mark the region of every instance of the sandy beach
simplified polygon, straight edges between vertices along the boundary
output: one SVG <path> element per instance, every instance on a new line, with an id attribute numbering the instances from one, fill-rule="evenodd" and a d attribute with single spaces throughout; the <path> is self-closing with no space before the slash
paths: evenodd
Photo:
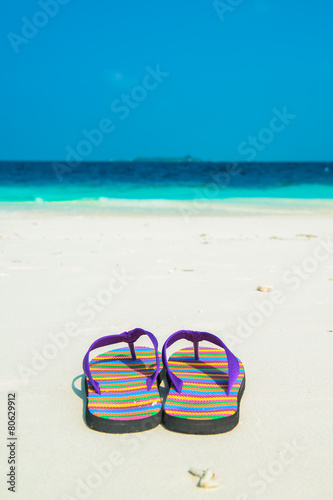
<path id="1" fill-rule="evenodd" d="M 75 213 L 4 209 L 1 214 L 1 259 L 0 280 L 3 298 L 2 316 L 1 397 L 1 498 L 13 498 L 6 485 L 8 450 L 6 420 L 7 394 L 15 391 L 17 408 L 17 500 L 116 499 L 199 499 L 207 497 L 232 500 L 270 499 L 331 500 L 333 483 L 330 472 L 333 438 L 332 358 L 333 340 L 332 304 L 333 290 L 333 229 L 331 212 L 286 213 L 223 215 L 193 214 L 189 217 L 163 214 Z M 141 434 L 117 435 L 94 432 L 83 423 L 82 360 L 90 344 L 100 336 L 119 333 L 140 326 L 154 333 L 161 345 L 172 332 L 182 328 L 207 331 L 219 335 L 245 365 L 247 385 L 241 404 L 239 425 L 230 433 L 208 436 L 193 436 L 169 432 L 161 426 Z M 208 492 L 196 487 L 196 479 L 187 472 L 190 466 L 200 469 L 212 468 L 222 488 Z M 256 290 L 259 285 L 271 285 L 274 292 L 262 293 Z"/>

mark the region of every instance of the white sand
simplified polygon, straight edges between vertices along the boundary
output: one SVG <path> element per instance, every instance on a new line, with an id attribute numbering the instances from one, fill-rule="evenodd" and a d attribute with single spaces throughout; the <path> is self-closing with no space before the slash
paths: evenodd
<path id="1" fill-rule="evenodd" d="M 17 391 L 18 431 L 17 500 L 82 498 L 115 499 L 200 499 L 206 497 L 231 500 L 274 499 L 332 500 L 333 382 L 332 377 L 333 330 L 332 309 L 333 287 L 333 248 L 319 246 L 333 240 L 332 217 L 325 215 L 191 217 L 187 220 L 180 216 L 49 215 L 33 212 L 3 212 L 1 218 L 1 256 L 0 283 L 2 288 L 1 337 L 1 361 L 0 498 L 13 498 L 7 490 L 6 408 L 7 391 Z M 123 331 L 142 326 L 157 335 L 161 348 L 168 335 L 181 328 L 209 331 L 220 336 L 243 362 L 246 370 L 247 386 L 241 405 L 240 423 L 231 433 L 212 436 L 195 436 L 172 433 L 160 426 L 143 434 L 116 435 L 93 432 L 84 425 L 82 400 L 72 391 L 73 378 L 82 374 L 82 359 L 89 345 L 100 336 Z M 222 485 L 221 489 L 208 492 L 195 487 L 196 480 L 187 473 L 189 466 L 213 469 Z M 115 283 L 119 290 L 108 305 L 101 305 L 100 300 L 116 270 L 126 276 Z M 62 341 L 69 343 L 62 349 L 56 347 L 53 335 L 63 332 L 71 321 L 78 325 L 80 333 L 74 337 L 62 336 Z M 281 291 L 282 304 L 272 306 L 273 295 L 256 291 L 257 285 L 270 285 Z M 88 298 L 96 299 L 99 310 L 89 314 Z M 36 370 L 36 353 L 44 350 L 53 360 L 40 359 Z M 104 477 L 97 470 L 105 461 L 113 462 L 113 470 L 104 469 Z M 266 318 L 258 309 L 263 301 L 272 314 Z M 302 278 L 291 276 L 293 265 L 301 266 Z M 258 327 L 244 326 L 249 323 L 261 323 Z"/>

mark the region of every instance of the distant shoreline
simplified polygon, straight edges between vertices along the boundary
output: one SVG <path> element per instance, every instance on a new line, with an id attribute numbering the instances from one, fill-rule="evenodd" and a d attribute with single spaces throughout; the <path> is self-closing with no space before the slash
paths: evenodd
<path id="1" fill-rule="evenodd" d="M 105 216 L 112 215 L 135 216 L 177 216 L 189 219 L 194 217 L 219 216 L 285 216 L 292 215 L 307 216 L 312 215 L 333 216 L 333 199 L 297 199 L 275 198 L 246 198 L 218 200 L 177 200 L 149 199 L 142 200 L 117 198 L 119 199 L 107 199 L 91 200 L 87 199 L 67 201 L 55 201 L 49 202 L 42 200 L 18 202 L 0 202 L 0 219 L 9 215 L 28 216 L 33 213 L 47 216 L 51 215 L 58 216 L 65 215 L 82 216 Z"/>
<path id="2" fill-rule="evenodd" d="M 158 158 L 140 157 L 133 159 L 120 159 L 98 160 L 81 160 L 80 164 L 90 165 L 93 164 L 114 164 L 121 163 L 119 164 L 148 163 L 169 163 L 173 164 L 177 163 L 181 164 L 188 163 L 206 163 L 222 165 L 234 164 L 247 165 L 250 167 L 257 165 L 327 165 L 333 167 L 333 160 L 315 160 L 311 161 L 307 160 L 299 160 L 295 161 L 291 160 L 281 161 L 259 161 L 247 162 L 243 160 L 208 160 L 196 158 L 186 159 L 186 157 L 182 158 L 166 158 L 162 157 Z M 10 160 L 0 160 L 0 165 L 12 163 L 31 164 L 43 164 L 64 163 L 70 165 L 76 165 L 77 162 L 66 161 L 66 159 L 34 160 L 17 160 L 14 159 Z"/>

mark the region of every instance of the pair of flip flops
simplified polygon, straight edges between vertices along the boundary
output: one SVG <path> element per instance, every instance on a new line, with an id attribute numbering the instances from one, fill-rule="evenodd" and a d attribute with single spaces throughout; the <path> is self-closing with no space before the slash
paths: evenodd
<path id="1" fill-rule="evenodd" d="M 91 429 L 111 433 L 124 433 L 144 431 L 155 427 L 161 422 L 171 431 L 192 434 L 215 434 L 229 431 L 237 425 L 239 420 L 239 405 L 245 386 L 245 377 L 244 366 L 218 337 L 210 333 L 182 330 L 171 335 L 164 344 L 162 354 L 158 350 L 158 343 L 154 334 L 139 328 L 117 335 L 112 335 L 100 338 L 91 345 L 83 361 L 86 389 L 86 423 Z M 166 351 L 173 343 L 184 338 L 194 345 L 176 352 L 167 359 Z M 89 361 L 91 350 L 122 342 L 126 342 L 127 346 L 103 353 Z M 166 373 L 169 389 L 163 408 L 158 388 Z M 153 348 L 133 346 L 142 335 L 147 335 L 153 344 Z M 199 346 L 200 341 L 208 341 L 217 347 L 211 348 Z"/>

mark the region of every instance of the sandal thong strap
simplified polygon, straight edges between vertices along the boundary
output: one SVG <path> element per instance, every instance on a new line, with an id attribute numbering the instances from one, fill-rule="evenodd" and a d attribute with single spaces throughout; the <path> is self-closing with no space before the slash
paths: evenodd
<path id="1" fill-rule="evenodd" d="M 83 361 L 83 369 L 85 374 L 93 387 L 98 394 L 101 394 L 99 383 L 93 379 L 90 369 L 89 360 L 89 355 L 92 350 L 102 347 L 122 342 L 128 343 L 133 360 L 136 360 L 136 356 L 134 346 L 134 342 L 143 335 L 147 335 L 150 339 L 154 347 L 156 359 L 156 371 L 146 380 L 147 390 L 149 391 L 157 378 L 160 370 L 160 361 L 158 351 L 158 342 L 155 336 L 151 333 L 140 328 L 137 328 L 130 331 L 115 335 L 104 336 L 97 340 L 91 345 L 86 354 Z"/>
<path id="2" fill-rule="evenodd" d="M 167 348 L 180 339 L 185 339 L 193 343 L 194 347 L 195 360 L 199 360 L 198 349 L 198 343 L 201 341 L 208 341 L 224 349 L 227 357 L 228 367 L 228 384 L 227 395 L 229 396 L 233 386 L 238 378 L 239 372 L 239 363 L 236 357 L 218 337 L 207 332 L 202 332 L 186 330 L 179 330 L 169 337 L 164 344 L 162 352 L 162 361 L 168 375 L 177 392 L 180 394 L 183 386 L 183 381 L 172 372 L 169 367 L 166 352 Z"/>

